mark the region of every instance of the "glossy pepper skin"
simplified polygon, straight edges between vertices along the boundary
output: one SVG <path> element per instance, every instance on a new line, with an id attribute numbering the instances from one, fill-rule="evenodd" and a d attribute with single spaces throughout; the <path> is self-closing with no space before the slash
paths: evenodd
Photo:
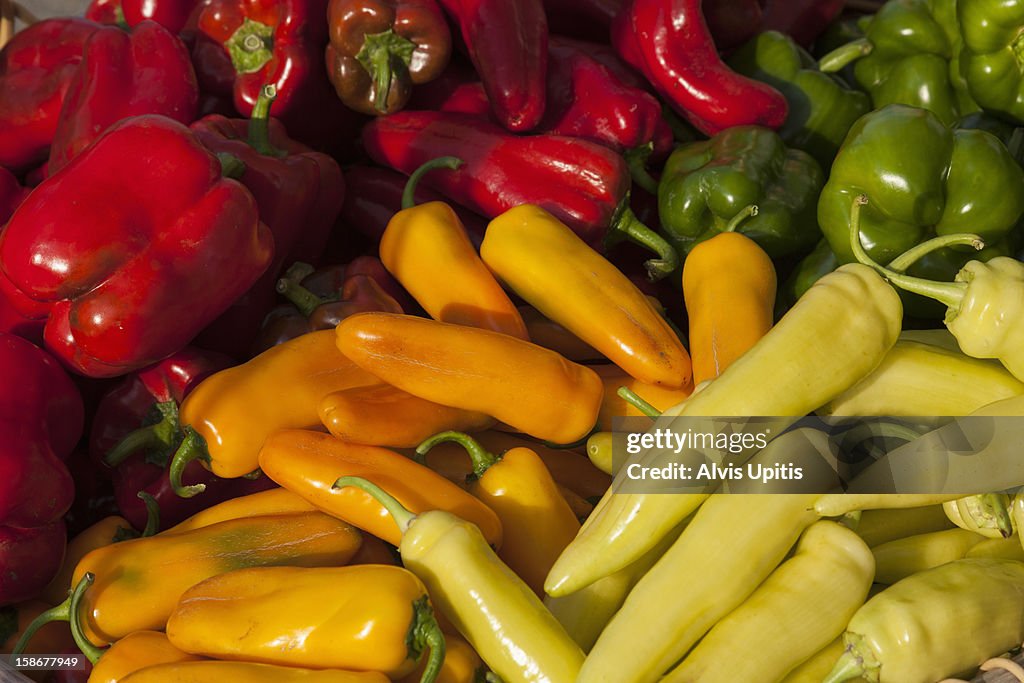
<path id="1" fill-rule="evenodd" d="M 700 0 L 630 0 L 612 24 L 612 43 L 625 61 L 643 73 L 676 112 L 705 134 L 712 135 L 733 126 L 756 125 L 777 128 L 784 124 L 788 107 L 784 97 L 768 85 L 749 79 L 730 70 L 719 57 L 712 37 L 702 16 Z"/>
<path id="2" fill-rule="evenodd" d="M 852 59 L 857 59 L 853 71 L 856 82 L 871 95 L 874 110 L 890 104 L 903 104 L 931 110 L 946 126 L 952 126 L 961 117 L 979 109 L 970 95 L 961 72 L 962 41 L 957 18 L 957 2 L 953 0 L 896 0 L 884 4 L 865 26 L 865 37 L 839 48 L 822 58 L 823 69 L 834 70 L 840 68 Z"/>
<path id="3" fill-rule="evenodd" d="M 658 188 L 659 213 L 664 231 L 681 253 L 687 253 L 699 243 L 723 231 L 742 210 L 751 205 L 757 205 L 757 213 L 743 220 L 734 230 L 753 240 L 773 258 L 808 251 L 820 237 L 815 216 L 817 196 L 825 182 L 821 169 L 808 153 L 787 147 L 777 133 L 762 127 L 740 126 L 720 133 L 707 141 L 690 143 L 680 146 L 667 161 Z"/>
<path id="4" fill-rule="evenodd" d="M 364 370 L 409 393 L 434 402 L 487 414 L 531 436 L 559 443 L 572 443 L 586 435 L 595 424 L 603 393 L 600 379 L 588 368 L 568 361 L 554 352 L 501 333 L 402 315 L 363 313 L 348 318 L 336 328 L 338 349 Z M 437 376 L 447 377 L 444 383 L 437 383 Z"/>
<path id="5" fill-rule="evenodd" d="M 44 335 L 48 347 L 75 371 L 94 377 L 117 376 L 145 366 L 181 348 L 255 281 L 272 258 L 272 236 L 259 220 L 253 195 L 235 181 L 223 178 L 221 162 L 204 148 L 184 126 L 161 116 L 142 116 L 123 121 L 60 172 L 44 181 L 14 215 L 0 238 L 0 283 L 26 313 L 49 313 Z M 142 148 L 174 165 L 151 164 L 152 156 L 137 154 Z M 95 229 L 96 216 L 103 216 L 103 230 Z"/>
<path id="6" fill-rule="evenodd" d="M 501 0 L 438 0 L 441 6 L 459 28 L 470 58 L 483 83 L 494 114 L 502 125 L 510 131 L 522 133 L 534 129 L 543 115 L 546 102 L 545 80 L 547 71 L 548 29 L 542 0 L 522 0 L 518 2 L 505 2 Z"/>
<path id="7" fill-rule="evenodd" d="M 58 125 L 58 120 L 67 90 L 81 62 L 85 43 L 100 26 L 92 21 L 69 17 L 40 21 L 16 33 L 0 53 L 0 166 L 20 172 L 44 162 Z"/>
<path id="8" fill-rule="evenodd" d="M 284 430 L 275 433 L 268 439 L 260 453 L 259 462 L 267 475 L 289 490 L 304 498 L 318 508 L 394 545 L 400 543 L 400 535 L 384 509 L 373 497 L 357 489 L 334 489 L 330 486 L 338 476 L 371 476 L 380 481 L 412 510 L 445 510 L 470 520 L 481 529 L 490 544 L 500 546 L 502 538 L 502 525 L 496 514 L 483 503 L 423 465 L 387 449 L 344 442 L 327 434 L 303 430 Z"/>
<path id="9" fill-rule="evenodd" d="M 1020 77 L 1019 33 L 1024 24 L 1024 4 L 1018 0 L 997 3 L 986 0 L 969 0 L 956 3 L 956 12 L 963 43 L 960 59 L 960 74 L 966 82 L 968 91 L 980 107 L 1018 125 L 1024 120 L 1024 82 Z"/>
<path id="10" fill-rule="evenodd" d="M 444 639 L 433 614 L 424 584 L 405 568 L 385 565 L 358 565 L 346 567 L 299 568 L 295 567 L 262 567 L 229 572 L 199 583 L 184 593 L 166 623 L 168 639 L 181 650 L 222 659 L 305 667 L 382 672 L 395 679 L 411 672 L 428 649 L 433 666 L 423 681 L 433 683 L 444 656 Z"/>
<path id="11" fill-rule="evenodd" d="M 81 435 L 84 409 L 79 392 L 59 364 L 42 350 L 20 337 L 0 331 L 0 373 L 4 378 L 4 387 L 0 395 L 0 548 L 0 606 L 32 597 L 45 587 L 58 570 L 64 554 L 65 538 L 63 516 L 70 506 L 74 495 L 74 484 L 64 462 Z"/>
<path id="12" fill-rule="evenodd" d="M 199 336 L 198 344 L 240 358 L 247 358 L 252 341 L 264 318 L 277 302 L 276 283 L 286 266 L 294 261 L 317 262 L 326 246 L 332 226 L 341 208 L 345 192 L 341 171 L 336 161 L 324 153 L 316 152 L 291 138 L 280 121 L 268 117 L 277 92 L 271 88 L 262 92 L 249 120 L 231 119 L 218 115 L 209 115 L 191 125 L 199 142 L 216 154 L 228 153 L 241 160 L 246 170 L 237 178 L 255 197 L 261 221 L 267 225 L 274 238 L 274 258 L 257 281 Z"/>
<path id="13" fill-rule="evenodd" d="M 136 672 L 123 679 L 118 683 L 389 683 L 390 679 L 378 672 L 355 672 L 332 669 L 322 670 L 244 662 L 213 661 L 208 661 L 165 664 L 149 667 Z"/>
<path id="14" fill-rule="evenodd" d="M 202 660 L 202 657 L 184 652 L 171 644 L 166 634 L 160 631 L 143 630 L 132 633 L 118 640 L 106 651 L 95 665 L 89 679 L 93 683 L 117 683 L 132 673 L 147 667 L 162 664 Z"/>
<path id="15" fill-rule="evenodd" d="M 818 203 L 818 222 L 840 264 L 855 261 L 850 242 L 850 209 L 855 197 L 863 193 L 871 200 L 861 211 L 860 233 L 867 255 L 882 265 L 930 237 L 970 232 L 982 237 L 987 247 L 980 254 L 974 250 L 961 251 L 951 247 L 934 252 L 907 269 L 910 275 L 948 282 L 969 259 L 983 260 L 1006 253 L 1005 240 L 1011 236 L 1024 209 L 1024 173 L 997 138 L 981 130 L 947 129 L 936 116 L 927 110 L 893 104 L 861 118 L 852 129 L 832 168 Z M 919 315 L 941 316 L 941 308 L 924 306 L 917 302 L 912 310 Z M 908 156 L 905 149 L 920 149 L 921 153 Z M 892 141 L 901 140 L 898 151 Z"/>
<path id="16" fill-rule="evenodd" d="M 779 130 L 779 135 L 786 144 L 811 154 L 823 169 L 829 168 L 849 129 L 859 117 L 871 110 L 870 99 L 866 94 L 849 88 L 836 76 L 820 72 L 813 57 L 789 37 L 779 32 L 766 31 L 753 38 L 729 58 L 728 64 L 739 73 L 766 83 L 780 91 L 787 98 L 788 112 L 785 122 Z"/>
<path id="17" fill-rule="evenodd" d="M 551 212 L 590 245 L 603 250 L 626 238 L 647 245 L 661 257 L 648 263 L 654 277 L 663 277 L 675 268 L 675 255 L 669 245 L 635 218 L 628 206 L 629 170 L 623 158 L 610 149 L 587 141 L 553 135 L 515 136 L 476 116 L 445 112 L 407 111 L 372 121 L 363 131 L 363 143 L 368 154 L 377 162 L 409 174 L 440 155 L 451 155 L 465 162 L 457 170 L 437 169 L 424 178 L 425 184 L 483 216 L 493 218 L 520 204 L 535 204 Z"/>
<path id="18" fill-rule="evenodd" d="M 341 101 L 354 110 L 370 115 L 389 114 L 404 108 L 410 98 L 413 86 L 434 80 L 445 69 L 451 54 L 451 36 L 444 15 L 435 0 L 330 0 L 327 11 L 330 41 L 326 51 L 328 74 Z"/>
<path id="19" fill-rule="evenodd" d="M 111 126 L 128 117 L 153 114 L 165 116 L 186 125 L 195 119 L 198 103 L 198 85 L 186 47 L 176 36 L 158 24 L 146 20 L 127 33 L 119 27 L 101 27 L 86 42 L 81 63 L 74 78 L 69 85 L 53 141 L 46 172 L 51 175 L 62 168 Z"/>
<path id="20" fill-rule="evenodd" d="M 499 279 L 549 318 L 562 325 L 636 378 L 649 383 L 674 388 L 687 387 L 691 380 L 691 365 L 688 353 L 672 329 L 636 286 L 609 261 L 589 247 L 551 214 L 536 206 L 522 205 L 504 213 L 489 224 L 481 250 L 483 260 Z"/>

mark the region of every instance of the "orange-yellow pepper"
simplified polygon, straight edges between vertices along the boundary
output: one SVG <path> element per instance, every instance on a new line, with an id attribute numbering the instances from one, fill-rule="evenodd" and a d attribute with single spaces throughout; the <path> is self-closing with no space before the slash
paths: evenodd
<path id="1" fill-rule="evenodd" d="M 452 169 L 462 162 L 451 157 L 443 157 L 425 164 L 411 176 L 403 202 L 403 208 L 391 218 L 380 240 L 379 253 L 382 263 L 434 320 L 496 331 L 525 340 L 529 339 L 526 327 L 517 309 L 478 255 L 462 223 L 452 208 L 444 202 L 435 201 L 417 206 L 413 205 L 413 191 L 422 173 L 444 165 Z"/>
<path id="2" fill-rule="evenodd" d="M 187 653 L 172 645 L 164 632 L 145 630 L 132 633 L 117 641 L 104 651 L 90 673 L 88 683 L 118 683 L 130 674 L 144 668 L 160 664 L 202 660 L 202 657 Z"/>
<path id="3" fill-rule="evenodd" d="M 385 448 L 343 442 L 327 434 L 302 430 L 283 430 L 269 437 L 260 452 L 259 463 L 265 474 L 282 486 L 301 496 L 321 510 L 397 546 L 402 538 L 387 512 L 373 497 L 357 489 L 332 489 L 333 482 L 340 476 L 371 477 L 385 486 L 405 505 L 414 511 L 447 510 L 477 524 L 490 543 L 499 546 L 502 538 L 502 524 L 494 511 L 465 491 L 423 465 Z"/>
<path id="4" fill-rule="evenodd" d="M 682 279 L 684 299 L 689 320 L 689 340 L 693 366 L 693 382 L 697 384 L 716 377 L 767 333 L 772 326 L 777 282 L 775 269 L 770 258 L 758 244 L 741 233 L 729 231 L 721 233 L 693 248 L 684 262 Z"/>
<path id="5" fill-rule="evenodd" d="M 328 669 L 322 670 L 244 662 L 215 661 L 206 661 L 163 664 L 145 668 L 126 677 L 119 683 L 390 683 L 389 677 L 377 672 L 354 672 Z"/>
<path id="6" fill-rule="evenodd" d="M 371 564 L 382 565 L 399 565 L 397 550 L 375 536 L 364 533 L 362 545 L 359 550 L 349 561 L 349 565 Z"/>
<path id="7" fill-rule="evenodd" d="M 520 306 L 518 309 L 529 334 L 529 338 L 533 343 L 557 352 L 570 360 L 578 362 L 606 360 L 601 353 L 557 323 L 545 317 L 535 308 L 531 306 Z"/>
<path id="8" fill-rule="evenodd" d="M 117 515 L 111 515 L 97 522 L 81 532 L 68 542 L 63 563 L 60 570 L 40 595 L 43 600 L 51 605 L 59 604 L 67 597 L 69 588 L 72 584 L 72 575 L 80 559 L 93 550 L 111 544 L 120 540 L 134 537 L 138 534 L 127 520 Z"/>
<path id="9" fill-rule="evenodd" d="M 644 416 L 643 412 L 618 394 L 619 388 L 625 387 L 639 396 L 659 411 L 663 411 L 684 401 L 693 391 L 692 383 L 680 388 L 669 388 L 639 381 L 615 365 L 590 366 L 601 377 L 604 387 L 604 394 L 598 420 L 598 429 L 604 431 L 613 430 L 612 421 L 614 417 L 634 416 Z"/>
<path id="10" fill-rule="evenodd" d="M 444 659 L 445 641 L 433 614 L 425 586 L 414 574 L 401 567 L 382 565 L 361 565 L 346 567 L 299 568 L 291 567 L 267 567 L 244 569 L 215 576 L 190 588 L 183 594 L 167 622 L 167 639 L 181 650 L 214 658 L 313 668 L 335 668 L 356 671 L 379 671 L 394 679 L 411 673 L 429 648 L 429 664 L 421 679 L 425 683 L 433 683 Z"/>
<path id="11" fill-rule="evenodd" d="M 244 364 L 218 372 L 201 382 L 183 401 L 180 408 L 180 422 L 184 426 L 185 440 L 171 462 L 171 479 L 180 495 L 193 495 L 204 490 L 202 485 L 184 487 L 180 485 L 182 470 L 191 460 L 200 459 L 217 476 L 227 478 L 240 477 L 258 468 L 258 453 L 266 437 L 279 429 L 319 427 L 320 421 L 317 410 L 320 400 L 329 393 L 349 388 L 378 384 L 379 380 L 338 353 L 332 329 L 303 335 L 271 348 Z"/>
<path id="12" fill-rule="evenodd" d="M 365 370 L 411 394 L 437 403 L 487 414 L 531 436 L 559 443 L 573 443 L 589 433 L 597 420 L 603 388 L 599 378 L 588 368 L 571 362 L 556 353 L 517 338 L 487 330 L 448 324 L 412 316 L 381 313 L 362 313 L 348 318 L 337 325 L 337 344 L 341 352 Z"/>
<path id="13" fill-rule="evenodd" d="M 300 496 L 284 488 L 279 487 L 227 500 L 198 512 L 162 533 L 163 536 L 205 527 L 223 521 L 270 515 L 276 515 L 317 511 L 313 505 Z"/>
<path id="14" fill-rule="evenodd" d="M 444 635 L 445 643 L 445 658 L 435 683 L 479 683 L 484 680 L 486 669 L 482 660 L 469 643 L 460 635 L 446 631 Z M 419 683 L 427 662 L 422 662 L 413 673 L 401 679 L 399 683 Z"/>
<path id="15" fill-rule="evenodd" d="M 338 391 L 327 395 L 320 402 L 318 409 L 322 423 L 336 438 L 356 443 L 399 448 L 414 447 L 430 435 L 449 429 L 472 432 L 490 428 L 494 423 L 494 419 L 482 413 L 443 405 L 417 397 L 390 385 L 383 384 Z"/>
<path id="16" fill-rule="evenodd" d="M 563 326 L 631 375 L 644 382 L 675 388 L 686 387 L 691 379 L 690 357 L 676 334 L 643 294 L 619 269 L 593 249 L 556 218 L 536 205 L 521 205 L 505 212 L 489 223 L 481 247 L 481 256 L 498 278 L 547 317 Z"/>
<path id="17" fill-rule="evenodd" d="M 455 432 L 443 432 L 430 438 L 416 449 L 419 454 L 425 454 L 437 443 L 456 442 L 466 449 L 473 462 L 473 474 L 470 480 L 469 491 L 497 513 L 504 531 L 504 540 L 497 555 L 539 595 L 543 595 L 544 579 L 561 552 L 575 537 L 580 528 L 579 520 L 562 495 L 540 457 L 529 448 L 514 448 L 497 455 L 488 451 L 466 434 Z"/>
<path id="18" fill-rule="evenodd" d="M 586 519 L 593 510 L 594 504 L 586 500 L 573 491 L 560 484 L 556 484 L 557 488 L 577 519 L 580 520 Z"/>

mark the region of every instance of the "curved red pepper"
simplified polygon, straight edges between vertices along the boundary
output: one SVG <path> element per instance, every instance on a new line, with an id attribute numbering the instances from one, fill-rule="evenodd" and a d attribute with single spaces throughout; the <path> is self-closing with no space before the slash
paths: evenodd
<path id="1" fill-rule="evenodd" d="M 465 162 L 457 170 L 437 169 L 426 175 L 422 181 L 449 198 L 491 219 L 520 204 L 535 204 L 549 211 L 594 248 L 604 249 L 626 238 L 644 245 L 662 257 L 647 262 L 648 271 L 655 280 L 672 272 L 678 264 L 675 252 L 660 236 L 638 222 L 628 206 L 630 171 L 623 157 L 606 147 L 580 139 L 551 135 L 515 136 L 476 116 L 444 112 L 404 111 L 372 121 L 363 130 L 363 145 L 373 160 L 409 174 L 437 156 L 451 155 Z"/>
<path id="2" fill-rule="evenodd" d="M 735 73 L 721 61 L 702 13 L 700 0 L 631 0 L 612 24 L 612 43 L 625 61 L 642 72 L 677 113 L 707 135 L 712 135 L 726 128 L 743 125 L 759 125 L 777 129 L 785 120 L 788 110 L 786 99 L 774 88 Z"/>
<path id="3" fill-rule="evenodd" d="M 128 33 L 118 27 L 101 27 L 86 42 L 83 60 L 69 87 L 53 142 L 47 172 L 52 175 L 100 136 L 108 127 L 128 117 L 146 114 L 160 114 L 186 124 L 195 118 L 198 100 L 198 85 L 187 51 L 179 39 L 155 22 L 144 21 Z"/>
<path id="4" fill-rule="evenodd" d="M 183 125 L 161 116 L 140 116 L 119 123 L 63 169 L 39 185 L 15 213 L 0 238 L 0 277 L 0 284 L 18 296 L 13 301 L 24 314 L 50 309 L 44 335 L 47 346 L 75 371 L 94 377 L 117 376 L 153 363 L 182 348 L 256 281 L 272 259 L 273 237 L 259 219 L 254 198 L 239 182 L 222 177 L 222 164 Z"/>
<path id="5" fill-rule="evenodd" d="M 81 398 L 71 380 L 55 360 L 30 342 L 11 334 L 0 332 L 0 374 L 4 379 L 0 392 L 0 605 L 32 597 L 54 577 L 62 560 L 65 540 L 62 517 L 71 505 L 74 495 L 73 481 L 63 461 L 71 451 L 82 432 L 84 410 Z"/>
<path id="6" fill-rule="evenodd" d="M 186 26 L 195 9 L 203 0 L 92 0 L 85 12 L 86 18 L 105 24 L 123 24 L 129 27 L 133 27 L 146 20 L 154 21 L 176 35 Z"/>
<path id="7" fill-rule="evenodd" d="M 100 27 L 95 22 L 74 18 L 61 18 L 40 21 L 18 32 L 0 53 L 0 166 L 19 171 L 26 170 L 45 161 L 58 124 L 58 120 L 68 87 L 82 59 L 85 42 Z"/>
<path id="8" fill-rule="evenodd" d="M 212 152 L 233 154 L 243 162 L 246 171 L 237 179 L 251 191 L 256 200 L 261 220 L 267 225 L 274 237 L 274 257 L 270 265 L 253 286 L 237 300 L 202 333 L 197 343 L 206 348 L 226 353 L 238 359 L 247 358 L 255 335 L 267 314 L 278 301 L 275 286 L 286 265 L 296 261 L 318 263 L 345 197 L 345 186 L 340 166 L 331 158 L 291 139 L 279 121 L 268 117 L 272 97 L 266 97 L 255 109 L 251 120 L 231 119 L 218 115 L 207 116 L 190 126 L 198 139 Z"/>
<path id="9" fill-rule="evenodd" d="M 541 0 L 438 0 L 444 9 L 458 24 L 469 55 L 482 81 L 497 120 L 509 130 L 519 132 L 530 131 L 538 125 L 545 110 L 548 37 L 547 20 Z"/>

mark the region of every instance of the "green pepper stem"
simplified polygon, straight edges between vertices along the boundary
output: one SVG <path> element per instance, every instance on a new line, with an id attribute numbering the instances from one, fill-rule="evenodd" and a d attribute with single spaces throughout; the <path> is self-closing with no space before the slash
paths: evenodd
<path id="1" fill-rule="evenodd" d="M 243 161 L 238 157 L 232 154 L 225 152 L 219 152 L 216 155 L 221 165 L 221 175 L 226 178 L 235 179 L 239 179 L 246 172 L 246 167 Z"/>
<path id="2" fill-rule="evenodd" d="M 438 169 L 443 169 L 456 170 L 462 166 L 464 162 L 459 158 L 452 156 L 446 156 L 433 159 L 425 163 L 415 170 L 409 177 L 403 191 L 401 206 L 403 210 L 411 208 L 415 206 L 415 193 L 420 181 L 423 176 L 432 171 Z"/>
<path id="3" fill-rule="evenodd" d="M 269 124 L 271 107 L 277 96 L 277 87 L 271 83 L 262 87 L 249 119 L 248 128 L 248 144 L 262 155 L 280 158 L 288 155 L 286 151 L 274 147 L 270 139 Z"/>
<path id="4" fill-rule="evenodd" d="M 421 654 L 424 649 L 429 648 L 430 654 L 419 683 L 434 683 L 440 673 L 446 655 L 446 641 L 426 595 L 414 601 L 414 609 L 415 619 L 412 629 L 412 641 L 416 650 Z"/>
<path id="5" fill-rule="evenodd" d="M 976 250 L 984 249 L 985 244 L 979 235 L 967 233 L 958 233 L 933 238 L 912 247 L 895 258 L 886 266 L 889 270 L 899 273 L 903 273 L 913 264 L 928 254 L 939 249 L 955 245 L 970 245 Z"/>
<path id="6" fill-rule="evenodd" d="M 199 460 L 209 464 L 210 458 L 205 440 L 190 425 L 183 428 L 184 437 L 181 444 L 171 460 L 169 471 L 169 480 L 176 495 L 185 498 L 189 498 L 205 491 L 206 487 L 203 483 L 186 486 L 182 485 L 182 478 L 184 471 L 188 464 L 195 460 Z"/>
<path id="7" fill-rule="evenodd" d="M 279 279 L 275 286 L 276 291 L 290 301 L 299 311 L 305 317 L 309 318 L 317 308 L 327 301 L 316 295 L 297 281 L 286 276 Z"/>
<path id="8" fill-rule="evenodd" d="M 630 174 L 634 183 L 652 195 L 657 195 L 659 183 L 646 168 L 646 163 L 653 151 L 653 141 L 646 144 L 626 151 L 624 157 L 630 170 Z"/>
<path id="9" fill-rule="evenodd" d="M 478 479 L 483 476 L 490 467 L 499 462 L 501 458 L 487 450 L 477 441 L 467 434 L 456 431 L 446 431 L 434 435 L 425 440 L 416 447 L 416 454 L 423 458 L 436 445 L 447 442 L 455 442 L 465 448 L 471 459 L 473 468 L 473 477 Z"/>
<path id="10" fill-rule="evenodd" d="M 625 386 L 620 386 L 617 391 L 617 395 L 645 415 L 652 418 L 658 418 L 663 413 L 656 408 L 637 394 Z"/>
<path id="11" fill-rule="evenodd" d="M 741 223 L 745 221 L 747 218 L 757 216 L 759 211 L 757 205 L 748 205 L 739 211 L 727 224 L 721 232 L 735 232 Z"/>
<path id="12" fill-rule="evenodd" d="M 381 113 L 387 113 L 388 106 L 387 102 L 397 73 L 407 72 L 417 44 L 397 34 L 392 28 L 380 33 L 365 35 L 363 46 L 355 56 L 374 82 L 374 108 Z"/>
<path id="13" fill-rule="evenodd" d="M 94 664 L 98 661 L 104 650 L 93 645 L 84 634 L 81 625 L 80 611 L 81 607 L 81 600 L 86 590 L 93 584 L 95 577 L 93 573 L 87 572 L 63 602 L 39 614 L 28 626 L 12 650 L 12 654 L 22 654 L 36 632 L 46 624 L 56 621 L 65 621 L 69 622 L 73 638 L 76 644 L 85 656 Z"/>
<path id="14" fill-rule="evenodd" d="M 116 467 L 134 453 L 141 450 L 171 449 L 180 437 L 178 406 L 174 400 L 158 403 L 154 406 L 162 417 L 159 422 L 140 428 L 129 433 L 104 456 L 104 463 L 110 467 Z"/>
<path id="15" fill-rule="evenodd" d="M 146 506 L 147 514 L 147 523 L 140 537 L 149 537 L 158 534 L 160 523 L 160 507 L 154 496 L 145 491 L 141 491 L 137 493 L 137 497 L 141 499 Z"/>
<path id="16" fill-rule="evenodd" d="M 345 476 L 336 480 L 332 486 L 332 490 L 351 486 L 363 491 L 379 502 L 394 519 L 400 530 L 404 533 L 417 516 L 408 510 L 396 499 L 377 485 L 361 477 Z"/>
<path id="17" fill-rule="evenodd" d="M 655 252 L 660 258 L 647 260 L 644 264 L 650 281 L 657 281 L 675 272 L 679 267 L 679 256 L 671 245 L 660 235 L 640 221 L 629 207 L 629 194 L 622 201 L 612 222 L 604 246 L 609 247 L 625 239 Z"/>
<path id="18" fill-rule="evenodd" d="M 863 676 L 867 672 L 863 665 L 853 652 L 847 649 L 842 655 L 831 672 L 827 676 L 823 683 L 840 683 Z"/>
<path id="19" fill-rule="evenodd" d="M 843 45 L 826 54 L 819 60 L 818 65 L 819 70 L 826 73 L 836 72 L 858 59 L 868 55 L 873 51 L 874 45 L 869 39 L 862 38 Z"/>
<path id="20" fill-rule="evenodd" d="M 860 241 L 860 211 L 862 206 L 868 203 L 866 195 L 860 195 L 855 198 L 851 208 L 850 221 L 850 242 L 853 253 L 857 261 L 873 268 L 887 279 L 892 284 L 904 290 L 937 300 L 953 310 L 958 310 L 965 294 L 966 283 L 944 283 L 903 275 L 880 265 L 869 257 Z"/>

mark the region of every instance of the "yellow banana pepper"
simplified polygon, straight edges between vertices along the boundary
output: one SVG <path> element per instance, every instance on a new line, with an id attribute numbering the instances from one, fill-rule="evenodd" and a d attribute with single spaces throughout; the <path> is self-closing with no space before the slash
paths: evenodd
<path id="1" fill-rule="evenodd" d="M 944 512 L 940 504 L 920 507 L 871 510 L 864 510 L 861 514 L 855 530 L 871 548 L 890 541 L 911 536 L 950 529 L 954 527 Z"/>
<path id="2" fill-rule="evenodd" d="M 871 548 L 876 564 L 876 583 L 891 585 L 913 574 L 965 557 L 970 549 L 986 538 L 976 533 L 959 528 L 956 528 L 898 539 Z"/>

